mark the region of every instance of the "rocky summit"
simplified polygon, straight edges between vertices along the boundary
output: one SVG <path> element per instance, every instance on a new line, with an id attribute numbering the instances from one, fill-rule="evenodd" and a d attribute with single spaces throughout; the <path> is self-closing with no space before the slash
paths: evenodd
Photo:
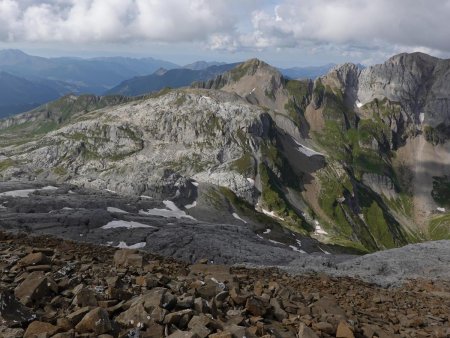
<path id="1" fill-rule="evenodd" d="M 0 336 L 5 338 L 22 337 L 228 337 L 290 337 L 294 338 L 337 337 L 343 338 L 364 337 L 449 337 L 450 284 L 446 282 L 417 280 L 396 288 L 382 289 L 355 279 L 330 277 L 324 274 L 292 276 L 275 269 L 251 269 L 214 264 L 203 259 L 192 265 L 131 249 L 120 249 L 84 244 L 42 236 L 38 237 L 0 233 Z"/>

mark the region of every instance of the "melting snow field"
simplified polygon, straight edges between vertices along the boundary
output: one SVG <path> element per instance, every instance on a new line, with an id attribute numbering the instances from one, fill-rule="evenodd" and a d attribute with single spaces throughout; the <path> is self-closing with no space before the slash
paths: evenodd
<path id="1" fill-rule="evenodd" d="M 299 151 L 305 155 L 309 157 L 315 156 L 317 155 L 322 156 L 324 155 L 320 153 L 308 147 L 307 147 L 295 140 L 294 140 L 297 145 L 299 146 L 298 151 Z"/>
<path id="2" fill-rule="evenodd" d="M 0 198 L 1 196 L 6 197 L 19 197 L 23 198 L 30 197 L 28 196 L 36 191 L 55 190 L 59 189 L 56 187 L 51 186 L 47 186 L 40 189 L 31 189 L 17 190 L 0 193 Z"/>
<path id="3" fill-rule="evenodd" d="M 145 247 L 146 246 L 146 242 L 142 242 L 131 245 L 127 245 L 125 242 L 121 241 L 117 246 L 117 248 L 128 249 L 140 249 Z"/>
<path id="4" fill-rule="evenodd" d="M 123 228 L 131 229 L 134 228 L 154 228 L 156 227 L 152 226 L 132 221 L 114 220 L 101 227 L 103 229 Z"/>
<path id="5" fill-rule="evenodd" d="M 238 220 L 243 221 L 241 222 L 248 223 L 240 217 L 237 213 L 233 213 L 232 216 Z"/>
<path id="6" fill-rule="evenodd" d="M 324 230 L 322 229 L 320 225 L 316 225 L 315 228 L 314 234 L 319 235 L 327 235 L 328 233 Z"/>
<path id="7" fill-rule="evenodd" d="M 186 210 L 187 209 L 190 209 L 196 207 L 197 205 L 197 201 L 195 201 L 191 204 L 189 204 L 185 205 Z"/>
<path id="8" fill-rule="evenodd" d="M 261 209 L 264 214 L 273 218 L 274 218 L 284 221 L 284 218 L 282 218 L 275 214 L 274 211 L 270 211 L 263 209 Z"/>
<path id="9" fill-rule="evenodd" d="M 159 216 L 169 218 L 173 217 L 178 219 L 183 218 L 188 218 L 194 220 L 196 219 L 191 216 L 186 214 L 186 212 L 181 210 L 171 201 L 165 200 L 163 202 L 167 209 L 157 209 L 159 208 L 150 209 L 147 211 L 141 210 L 140 209 L 139 214 L 144 215 Z"/>
<path id="10" fill-rule="evenodd" d="M 112 207 L 107 207 L 107 211 L 113 213 L 119 213 L 128 214 L 128 212 L 118 208 Z"/>

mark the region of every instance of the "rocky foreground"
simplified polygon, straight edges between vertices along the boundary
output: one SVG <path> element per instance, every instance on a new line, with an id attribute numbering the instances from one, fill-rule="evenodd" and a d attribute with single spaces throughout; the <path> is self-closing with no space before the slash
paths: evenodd
<path id="1" fill-rule="evenodd" d="M 250 269 L 209 264 L 205 260 L 192 265 L 134 250 L 125 250 L 61 240 L 46 236 L 35 237 L 0 233 L 0 337 L 221 337 L 396 337 L 448 337 L 450 333 L 450 283 L 442 281 L 413 281 L 397 288 L 385 289 L 347 277 L 329 277 L 322 274 L 302 276 L 291 276 L 274 269 Z"/>

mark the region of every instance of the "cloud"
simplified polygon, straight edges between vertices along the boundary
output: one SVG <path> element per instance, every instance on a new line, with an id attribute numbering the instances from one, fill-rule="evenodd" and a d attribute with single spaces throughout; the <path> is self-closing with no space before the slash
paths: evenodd
<path id="1" fill-rule="evenodd" d="M 339 46 L 357 45 L 362 49 L 377 46 L 385 48 L 419 48 L 425 50 L 433 50 L 450 52 L 450 40 L 447 35 L 450 30 L 450 0 L 439 0 L 433 1 L 423 0 L 315 0 L 282 0 L 271 10 L 260 10 L 253 13 L 253 30 L 248 34 L 240 37 L 240 43 L 245 46 L 264 47 L 300 47 L 311 44 L 318 45 L 332 44 Z"/>
<path id="2" fill-rule="evenodd" d="M 0 0 L 0 40 L 14 42 L 28 41 L 45 42 L 65 42 L 69 41 L 85 43 L 94 42 L 118 42 L 142 40 L 157 42 L 170 42 L 207 41 L 215 35 L 231 35 L 236 34 L 236 28 L 242 18 L 239 9 L 243 8 L 248 16 L 250 11 L 256 8 L 258 1 L 252 0 L 166 0 L 162 1 L 154 0 L 45 0 L 36 1 L 22 0 Z"/>
<path id="3" fill-rule="evenodd" d="M 450 30 L 450 0 L 236 0 L 0 0 L 0 42 L 70 43 L 84 45 L 94 45 L 98 43 L 157 42 L 165 43 L 200 42 L 209 49 L 231 51 L 273 51 L 287 49 L 301 49 L 311 54 L 332 53 L 361 59 L 380 58 L 397 52 L 419 50 L 438 55 L 448 55 L 450 51 L 450 40 L 447 35 Z"/>

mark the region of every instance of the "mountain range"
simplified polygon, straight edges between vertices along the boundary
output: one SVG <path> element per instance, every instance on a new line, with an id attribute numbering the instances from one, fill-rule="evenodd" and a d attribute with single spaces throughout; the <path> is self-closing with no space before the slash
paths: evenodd
<path id="1" fill-rule="evenodd" d="M 191 88 L 163 90 L 159 92 L 132 98 L 124 97 L 68 96 L 28 113 L 0 121 L 0 174 L 3 179 L 65 182 L 92 189 L 106 189 L 130 196 L 144 195 L 159 200 L 170 200 L 191 217 L 210 222 L 241 222 L 264 225 L 268 218 L 292 231 L 313 237 L 323 242 L 365 251 L 373 251 L 430 239 L 448 239 L 450 232 L 449 196 L 450 192 L 449 89 L 446 79 L 450 71 L 450 61 L 419 53 L 395 55 L 384 63 L 363 69 L 354 63 L 337 66 L 315 80 L 294 80 L 285 77 L 275 68 L 257 59 L 249 60 L 209 80 L 195 82 Z"/>
<path id="2" fill-rule="evenodd" d="M 46 58 L 29 55 L 19 50 L 0 50 L 0 87 L 4 88 L 0 105 L 0 117 L 5 117 L 32 109 L 41 104 L 71 93 L 76 94 L 92 94 L 99 95 L 121 93 L 129 95 L 138 95 L 160 90 L 166 87 L 176 88 L 189 85 L 194 81 L 208 80 L 236 65 L 219 62 L 198 61 L 184 66 L 180 66 L 173 63 L 151 58 L 102 57 L 87 59 L 63 57 L 55 58 Z M 284 70 L 292 77 L 301 76 L 314 77 L 318 74 L 322 75 L 328 70 L 327 66 L 322 67 L 296 68 Z"/>

